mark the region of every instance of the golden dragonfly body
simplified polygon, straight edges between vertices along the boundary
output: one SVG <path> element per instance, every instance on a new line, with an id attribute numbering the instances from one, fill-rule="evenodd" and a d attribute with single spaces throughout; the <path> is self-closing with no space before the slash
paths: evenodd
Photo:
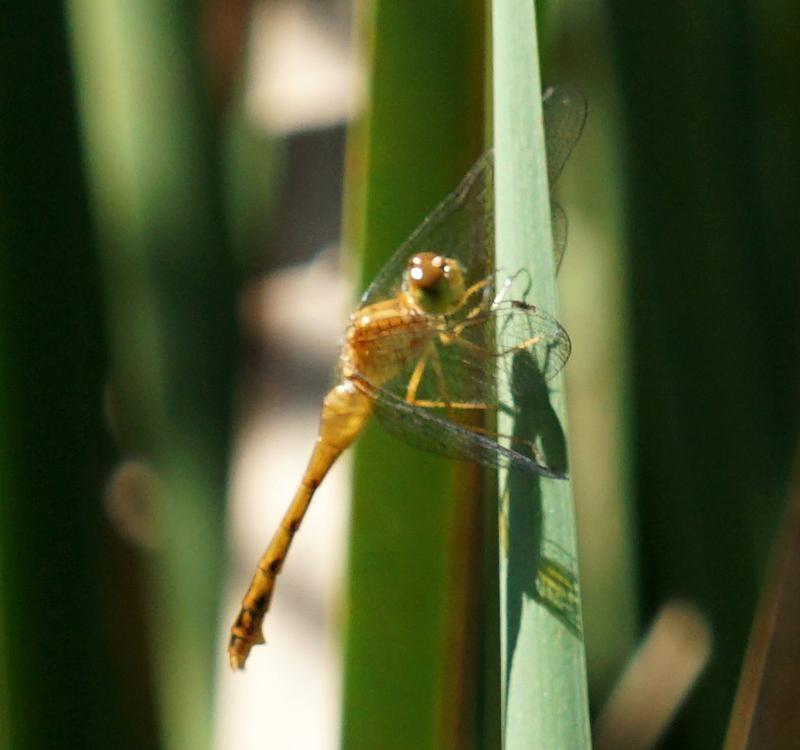
<path id="1" fill-rule="evenodd" d="M 315 491 L 337 458 L 361 432 L 372 413 L 377 396 L 375 389 L 393 378 L 405 362 L 413 360 L 419 363 L 408 385 L 406 397 L 408 403 L 415 406 L 415 391 L 428 359 L 422 356 L 426 351 L 432 353 L 431 343 L 437 338 L 450 344 L 459 330 L 451 331 L 446 313 L 462 307 L 475 290 L 463 291 L 463 274 L 457 261 L 430 253 L 422 253 L 410 257 L 405 284 L 393 299 L 367 305 L 351 315 L 340 359 L 341 382 L 331 389 L 323 401 L 318 438 L 308 465 L 294 498 L 258 565 L 231 632 L 228 655 L 233 668 L 242 668 L 253 645 L 263 643 L 262 622 L 269 606 L 275 582 L 293 538 L 300 525 Z M 463 404 L 442 402 L 436 405 L 443 408 L 464 408 Z M 431 311 L 430 294 L 440 297 L 431 305 L 442 309 L 441 315 Z"/>

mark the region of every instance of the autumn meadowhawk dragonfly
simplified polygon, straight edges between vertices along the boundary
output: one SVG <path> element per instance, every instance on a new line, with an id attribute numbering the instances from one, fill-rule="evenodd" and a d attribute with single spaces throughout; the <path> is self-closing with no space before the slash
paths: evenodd
<path id="1" fill-rule="evenodd" d="M 314 493 L 336 459 L 358 435 L 373 414 L 390 430 L 420 448 L 493 466 L 513 466 L 527 472 L 560 479 L 564 473 L 545 464 L 532 441 L 503 443 L 484 425 L 500 411 L 514 412 L 514 405 L 500 403 L 495 393 L 510 392 L 513 355 L 524 352 L 533 357 L 544 380 L 560 372 L 570 353 L 570 337 L 556 320 L 524 299 L 524 274 L 503 275 L 492 269 L 494 234 L 493 211 L 493 152 L 489 150 L 475 163 L 455 191 L 445 199 L 397 250 L 366 291 L 350 319 L 338 363 L 336 384 L 324 398 L 317 441 L 297 492 L 258 565 L 231 632 L 228 650 L 231 667 L 242 669 L 253 646 L 264 642 L 261 625 L 270 603 L 277 576 Z M 582 130 L 587 110 L 583 95 L 569 88 L 554 88 L 544 93 L 543 106 L 549 183 L 552 187 Z M 553 243 L 558 266 L 566 243 L 566 218 L 559 205 L 552 203 Z"/>

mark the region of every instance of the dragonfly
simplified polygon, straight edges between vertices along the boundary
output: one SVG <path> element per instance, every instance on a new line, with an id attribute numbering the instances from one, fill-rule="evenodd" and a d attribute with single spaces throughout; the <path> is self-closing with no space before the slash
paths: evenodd
<path id="1" fill-rule="evenodd" d="M 498 383 L 511 384 L 512 359 L 522 351 L 533 355 L 544 379 L 550 379 L 564 367 L 571 351 L 570 339 L 561 325 L 546 312 L 515 296 L 525 274 L 518 273 L 500 280 L 491 267 L 494 241 L 493 202 L 493 151 L 489 150 L 474 164 L 457 188 L 435 208 L 391 257 L 367 289 L 349 320 L 336 371 L 335 385 L 324 397 L 316 443 L 295 495 L 258 564 L 229 635 L 228 655 L 232 669 L 243 669 L 252 648 L 264 642 L 263 622 L 272 598 L 277 577 L 314 494 L 335 461 L 374 415 L 388 430 L 419 448 L 496 467 L 505 466 L 547 477 L 563 478 L 565 474 L 543 462 L 534 443 L 505 439 L 483 426 L 489 417 L 515 408 L 498 400 Z M 581 93 L 569 87 L 549 88 L 542 96 L 549 184 L 552 188 L 581 133 L 586 117 L 586 103 Z M 563 209 L 552 201 L 553 244 L 556 268 L 560 263 L 566 243 L 567 225 Z"/>

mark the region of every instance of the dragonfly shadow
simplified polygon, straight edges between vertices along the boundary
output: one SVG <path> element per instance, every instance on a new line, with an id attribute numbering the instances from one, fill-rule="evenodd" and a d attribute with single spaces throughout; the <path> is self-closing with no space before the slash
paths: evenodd
<path id="1" fill-rule="evenodd" d="M 518 639 L 524 601 L 533 601 L 542 606 L 575 637 L 581 637 L 578 610 L 577 580 L 570 568 L 568 556 L 557 548 L 549 549 L 544 536 L 543 483 L 552 481 L 512 467 L 508 473 L 504 494 L 507 505 L 507 579 L 506 616 L 508 637 L 505 682 L 507 689 Z M 512 367 L 512 391 L 516 413 L 513 435 L 520 445 L 536 444 L 541 455 L 533 457 L 556 471 L 567 473 L 566 438 L 559 419 L 550 402 L 550 392 L 542 374 L 546 369 L 546 361 L 543 368 L 529 352 L 521 351 L 514 356 Z"/>

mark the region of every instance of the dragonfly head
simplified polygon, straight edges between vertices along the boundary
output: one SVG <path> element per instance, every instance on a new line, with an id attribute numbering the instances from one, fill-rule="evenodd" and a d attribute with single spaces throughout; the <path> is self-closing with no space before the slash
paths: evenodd
<path id="1" fill-rule="evenodd" d="M 425 312 L 435 314 L 445 314 L 455 309 L 462 300 L 465 290 L 463 269 L 459 262 L 433 252 L 414 253 L 409 259 L 405 276 L 405 288 L 419 307 Z"/>

